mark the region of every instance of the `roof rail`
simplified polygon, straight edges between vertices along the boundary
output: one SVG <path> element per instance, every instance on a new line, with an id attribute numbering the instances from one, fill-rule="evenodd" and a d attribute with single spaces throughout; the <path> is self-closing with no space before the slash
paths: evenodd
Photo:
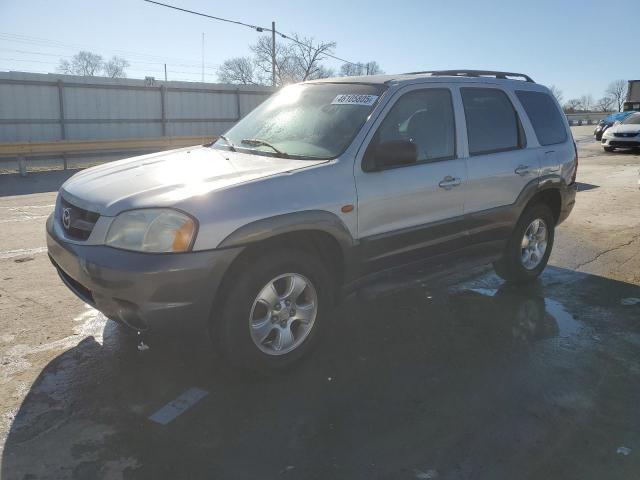
<path id="1" fill-rule="evenodd" d="M 432 76 L 459 76 L 472 77 L 491 76 L 500 79 L 507 79 L 510 77 L 518 77 L 527 82 L 535 83 L 533 79 L 526 74 L 509 72 L 476 70 L 438 70 L 436 71 L 422 71 L 405 73 L 408 75 L 429 74 Z"/>

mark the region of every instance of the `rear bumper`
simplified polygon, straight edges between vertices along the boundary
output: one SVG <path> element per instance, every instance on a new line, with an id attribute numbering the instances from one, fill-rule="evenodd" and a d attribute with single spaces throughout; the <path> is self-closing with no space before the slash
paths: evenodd
<path id="1" fill-rule="evenodd" d="M 200 328 L 207 324 L 217 290 L 228 267 L 243 248 L 235 248 L 178 254 L 152 254 L 124 251 L 101 245 L 83 245 L 69 242 L 57 237 L 53 228 L 53 220 L 51 216 L 47 222 L 47 244 L 49 256 L 64 283 L 80 298 L 113 319 L 139 330 L 170 324 Z"/>
<path id="2" fill-rule="evenodd" d="M 568 217 L 575 205 L 575 201 L 577 190 L 577 185 L 575 182 L 571 185 L 566 185 L 560 189 L 561 195 L 561 207 L 559 217 L 557 223 L 558 224 L 562 223 Z"/>

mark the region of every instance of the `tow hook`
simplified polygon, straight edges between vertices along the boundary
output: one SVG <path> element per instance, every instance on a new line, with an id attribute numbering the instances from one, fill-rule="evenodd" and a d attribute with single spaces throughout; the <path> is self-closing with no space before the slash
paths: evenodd
<path id="1" fill-rule="evenodd" d="M 145 344 L 143 336 L 141 331 L 139 330 L 138 329 L 137 334 L 138 342 L 137 349 L 139 352 L 143 352 L 149 350 L 150 347 L 146 344 Z"/>

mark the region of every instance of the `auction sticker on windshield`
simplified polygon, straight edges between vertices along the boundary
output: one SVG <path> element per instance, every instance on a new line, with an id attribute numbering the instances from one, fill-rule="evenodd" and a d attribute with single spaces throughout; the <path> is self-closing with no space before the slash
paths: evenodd
<path id="1" fill-rule="evenodd" d="M 378 95 L 354 94 L 342 94 L 335 97 L 331 104 L 334 105 L 358 105 L 369 106 L 373 105 L 378 98 Z"/>

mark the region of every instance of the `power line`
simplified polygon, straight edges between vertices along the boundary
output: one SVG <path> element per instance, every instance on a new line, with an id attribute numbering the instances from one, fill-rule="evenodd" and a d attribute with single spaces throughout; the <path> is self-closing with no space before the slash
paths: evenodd
<path id="1" fill-rule="evenodd" d="M 167 4 L 152 0 L 143 0 L 143 1 L 165 7 L 171 9 L 204 17 L 220 21 L 244 26 L 255 30 L 258 32 L 272 32 L 278 35 L 282 38 L 293 42 L 307 48 L 314 48 L 313 46 L 300 41 L 278 31 L 277 30 L 246 23 L 239 21 L 228 19 L 207 14 Z M 328 53 L 323 53 L 323 55 L 348 64 L 354 65 L 358 65 L 358 63 L 347 60 Z"/>
<path id="2" fill-rule="evenodd" d="M 4 58 L 0 57 L 0 61 L 10 62 L 17 62 L 34 63 L 48 65 L 59 65 L 58 63 L 49 61 L 27 59 L 13 58 Z M 135 68 L 135 65 L 139 65 L 139 62 L 135 62 L 132 64 L 134 68 L 127 67 L 127 70 L 140 72 L 147 73 L 159 71 L 161 72 L 163 70 L 160 68 L 151 69 Z M 170 73 L 178 73 L 192 75 L 199 75 L 201 72 L 194 72 L 175 70 L 168 69 L 167 71 Z M 217 73 L 204 73 L 205 76 L 217 76 Z M 201 67 L 193 67 L 198 69 L 199 71 Z M 155 64 L 158 65 L 163 65 L 161 64 Z"/>
<path id="3" fill-rule="evenodd" d="M 54 57 L 59 58 L 73 58 L 75 55 L 67 55 L 52 53 L 39 52 L 27 50 L 0 48 L 0 51 L 3 51 L 16 53 L 33 55 Z M 129 63 L 137 64 L 160 65 L 167 63 L 173 66 L 187 67 L 201 69 L 201 64 L 191 63 L 187 64 L 183 63 L 177 63 L 164 61 L 152 62 L 145 61 L 139 60 L 134 60 Z M 205 64 L 205 69 L 213 69 L 218 68 L 219 65 L 211 64 Z"/>
<path id="4" fill-rule="evenodd" d="M 144 0 L 144 1 L 166 7 L 172 9 L 201 16 L 212 19 L 235 24 L 245 26 L 254 29 L 259 32 L 268 31 L 272 30 L 261 27 L 234 20 L 227 19 L 206 14 L 166 4 L 152 0 Z"/>
<path id="5" fill-rule="evenodd" d="M 169 62 L 149 62 L 137 60 L 133 60 L 131 61 L 127 60 L 128 63 L 133 66 L 138 65 L 163 65 L 168 64 L 173 67 L 182 67 L 196 69 L 199 71 L 202 69 L 201 65 L 191 64 L 185 64 Z M 64 55 L 49 53 L 45 53 L 22 50 L 0 48 L 0 51 L 12 52 L 22 54 L 35 55 L 60 58 L 61 59 L 70 59 L 74 58 L 74 55 Z M 43 61 L 26 58 L 13 58 L 4 60 L 9 60 L 25 62 L 44 63 Z M 218 65 L 209 66 L 205 65 L 205 70 L 214 70 L 218 68 Z M 51 65 L 56 63 L 50 62 Z"/>
<path id="6" fill-rule="evenodd" d="M 43 46 L 49 48 L 71 49 L 94 50 L 105 51 L 109 53 L 139 57 L 149 60 L 156 60 L 160 63 L 171 63 L 182 62 L 200 66 L 200 61 L 196 60 L 173 57 L 168 57 L 126 50 L 108 49 L 99 48 L 76 44 L 60 42 L 60 41 L 38 37 L 16 34 L 5 32 L 0 32 L 0 39 L 13 42 L 36 46 Z M 204 64 L 217 69 L 218 65 L 208 63 Z"/>
<path id="7" fill-rule="evenodd" d="M 45 65 L 56 65 L 56 63 L 43 61 L 11 58 L 1 58 L 0 56 L 0 61 L 5 62 L 20 62 L 35 63 Z M 163 69 L 151 69 L 127 68 L 128 72 L 132 73 L 138 72 L 138 73 L 146 76 L 151 73 L 155 73 L 162 74 Z M 168 69 L 167 71 L 168 73 L 189 75 L 194 76 L 200 75 L 200 73 L 176 70 L 172 70 Z M 218 75 L 215 73 L 204 73 L 204 75 L 210 77 L 214 77 Z M 51 72 L 39 71 L 28 69 L 34 73 L 53 73 Z M 187 81 L 193 81 L 192 79 Z"/>

